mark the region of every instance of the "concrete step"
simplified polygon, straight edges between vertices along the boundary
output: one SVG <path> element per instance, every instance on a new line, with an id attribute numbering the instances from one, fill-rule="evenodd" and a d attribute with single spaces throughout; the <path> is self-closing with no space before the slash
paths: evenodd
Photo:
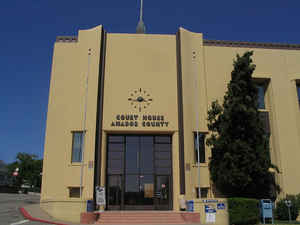
<path id="1" fill-rule="evenodd" d="M 128 223 L 135 224 L 182 224 L 189 223 L 200 222 L 200 216 L 198 213 L 176 212 L 144 212 L 128 211 L 130 212 L 122 211 L 107 211 L 99 214 L 99 218 L 97 222 L 99 224 L 130 224 Z"/>

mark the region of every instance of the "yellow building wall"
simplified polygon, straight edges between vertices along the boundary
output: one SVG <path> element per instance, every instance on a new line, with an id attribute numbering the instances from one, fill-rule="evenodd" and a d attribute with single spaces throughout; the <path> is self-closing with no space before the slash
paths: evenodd
<path id="1" fill-rule="evenodd" d="M 185 186 L 186 188 L 185 199 L 192 199 L 196 197 L 196 187 L 203 187 L 208 188 L 210 187 L 208 166 L 207 162 L 208 158 L 208 154 L 206 152 L 206 163 L 197 164 L 195 158 L 194 132 L 198 131 L 199 132 L 208 133 L 208 130 L 206 122 L 207 114 L 207 92 L 205 72 L 205 63 L 203 55 L 203 34 L 190 32 L 182 28 L 179 29 L 182 72 L 183 113 L 184 133 L 184 148 L 185 168 Z"/>
<path id="2" fill-rule="evenodd" d="M 270 80 L 265 98 L 266 104 L 266 109 L 270 114 L 271 138 L 271 156 L 273 163 L 279 167 L 280 173 L 276 177 L 283 191 L 281 195 L 290 194 L 295 194 L 299 193 L 300 187 L 300 175 L 297 171 L 298 160 L 300 156 L 299 129 L 298 120 L 299 122 L 299 110 L 297 98 L 297 94 L 295 80 L 299 79 L 300 65 L 298 62 L 300 57 L 300 52 L 296 50 L 264 49 L 258 48 L 216 47 L 218 46 L 204 46 L 204 52 L 206 65 L 208 102 L 210 103 L 217 99 L 222 102 L 224 94 L 227 89 L 227 84 L 231 78 L 231 72 L 233 68 L 232 63 L 238 53 L 240 55 L 249 50 L 254 50 L 253 61 L 256 65 L 256 69 L 254 73 L 254 78 L 266 78 Z"/>
<path id="3" fill-rule="evenodd" d="M 42 207 L 53 216 L 57 218 L 73 221 L 79 221 L 79 212 L 86 210 L 86 199 L 93 199 L 94 161 L 96 122 L 98 87 L 99 64 L 102 28 L 103 27 L 99 26 L 90 30 L 83 31 L 79 31 L 78 42 L 65 43 L 55 42 L 51 78 L 46 131 L 44 154 L 43 177 L 42 185 L 41 202 Z M 85 128 L 86 132 L 84 155 L 84 163 L 71 163 L 72 151 L 72 131 L 81 131 Z M 81 167 L 83 167 L 83 195 L 81 199 L 75 199 L 69 198 L 69 187 L 80 187 Z M 85 104 L 87 105 L 86 110 L 86 122 L 84 126 L 84 112 Z M 86 93 L 86 83 L 88 88 Z M 87 81 L 87 73 L 88 75 L 88 84 Z"/>
<path id="4" fill-rule="evenodd" d="M 104 98 L 103 131 L 144 132 L 173 132 L 178 130 L 177 95 L 177 72 L 176 49 L 176 39 L 174 35 L 159 35 L 127 34 L 107 34 L 106 65 L 105 64 Z M 142 108 L 141 112 L 131 104 L 128 100 L 135 91 L 139 92 L 140 88 L 148 93 L 153 100 L 147 108 Z M 142 127 L 142 115 L 160 115 L 164 116 L 165 121 L 169 122 L 168 126 L 158 127 Z M 138 115 L 139 127 L 114 127 L 110 124 L 117 121 L 117 115 Z"/>
<path id="5" fill-rule="evenodd" d="M 204 44 L 202 34 L 190 32 L 180 27 L 178 39 L 173 35 L 127 34 L 106 34 L 103 109 L 103 124 L 101 150 L 101 185 L 105 187 L 106 177 L 106 138 L 108 134 L 116 133 L 123 134 L 137 133 L 142 134 L 172 134 L 173 198 L 173 210 L 179 210 L 180 185 L 179 180 L 179 139 L 177 73 L 180 72 L 182 77 L 185 173 L 185 199 L 196 199 L 195 187 L 199 187 L 198 176 L 200 170 L 200 187 L 211 188 L 207 197 L 219 197 L 212 192 L 208 166 L 211 150 L 206 147 L 206 163 L 195 164 L 194 136 L 193 132 L 197 131 L 209 134 L 207 127 L 207 111 L 212 101 L 218 99 L 221 103 L 227 89 L 227 85 L 231 78 L 232 65 L 237 53 L 242 54 L 249 49 L 254 51 L 253 61 L 256 66 L 254 77 L 269 80 L 265 101 L 270 116 L 271 136 L 271 159 L 281 172 L 276 177 L 283 191 L 282 195 L 300 193 L 300 174 L 296 172 L 300 155 L 300 116 L 297 96 L 296 83 L 300 81 L 300 51 L 294 50 L 208 46 Z M 102 25 L 92 29 L 79 31 L 77 42 L 55 42 L 50 87 L 47 124 L 45 142 L 41 206 L 49 213 L 56 218 L 78 222 L 80 212 L 85 211 L 87 199 L 93 199 L 93 192 L 95 148 L 99 67 L 102 37 Z M 81 163 L 71 163 L 72 139 L 72 131 L 79 131 L 85 128 L 86 132 L 85 150 L 83 168 L 83 197 L 79 199 L 69 199 L 68 187 L 79 187 L 80 181 Z M 133 98 L 140 89 L 150 95 L 151 103 L 139 111 L 139 105 L 127 99 Z M 156 127 L 143 127 L 144 115 L 164 116 L 164 126 Z M 120 121 L 120 115 L 136 115 L 138 126 L 112 126 Z M 87 73 L 89 74 L 88 85 L 86 124 L 83 124 Z M 180 49 L 180 60 L 176 58 Z M 178 72 L 178 63 L 182 65 Z"/>
<path id="6" fill-rule="evenodd" d="M 213 202 L 209 202 L 207 203 L 200 199 L 195 199 L 194 202 L 194 211 L 199 212 L 200 214 L 200 218 L 201 224 L 207 224 L 206 219 L 205 206 L 208 206 L 212 208 L 216 209 L 215 223 L 213 224 L 222 225 L 220 224 L 225 225 L 229 224 L 229 220 L 228 205 L 227 199 L 221 198 L 215 198 L 214 197 Z M 225 205 L 225 209 L 217 209 L 218 207 L 216 206 L 220 203 L 224 203 Z"/>
<path id="7" fill-rule="evenodd" d="M 178 119 L 177 96 L 177 69 L 176 46 L 176 37 L 172 35 L 115 34 L 107 34 L 107 44 L 105 69 L 103 119 L 102 172 L 101 170 L 102 185 L 105 185 L 106 169 L 106 135 L 110 133 L 129 134 L 127 133 L 158 134 L 171 134 L 173 139 L 172 143 L 173 173 L 173 208 L 178 211 L 179 205 L 178 201 L 179 197 L 178 140 Z M 135 108 L 127 98 L 136 98 L 135 91 L 138 93 L 140 88 L 151 96 L 148 97 L 153 99 L 150 105 L 143 108 L 139 112 L 139 107 Z M 147 115 L 164 116 L 164 122 L 168 123 L 168 126 L 158 127 L 144 127 L 142 122 L 149 122 L 142 117 Z M 116 117 L 119 115 L 138 115 L 137 120 L 133 121 L 138 123 L 138 126 L 129 127 L 111 126 L 118 121 L 124 122 Z M 134 96 L 130 96 L 133 92 Z"/>

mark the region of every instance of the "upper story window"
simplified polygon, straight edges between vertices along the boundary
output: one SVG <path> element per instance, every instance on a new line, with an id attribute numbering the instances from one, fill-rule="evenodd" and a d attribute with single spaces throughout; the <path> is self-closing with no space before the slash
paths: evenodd
<path id="1" fill-rule="evenodd" d="M 266 85 L 262 83 L 260 84 L 258 84 L 256 85 L 258 90 L 258 109 L 265 109 L 265 99 Z"/>
<path id="2" fill-rule="evenodd" d="M 300 106 L 300 83 L 297 83 L 296 87 L 297 89 L 298 102 L 299 108 Z"/>
<path id="3" fill-rule="evenodd" d="M 72 163 L 81 162 L 82 160 L 82 152 L 83 144 L 84 132 L 82 131 L 76 131 L 71 133 L 73 134 L 72 141 Z"/>
<path id="4" fill-rule="evenodd" d="M 198 132 L 194 132 L 194 145 L 195 159 L 195 163 L 205 163 L 205 134 L 203 133 Z M 199 154 L 198 151 L 198 146 L 199 148 Z"/>

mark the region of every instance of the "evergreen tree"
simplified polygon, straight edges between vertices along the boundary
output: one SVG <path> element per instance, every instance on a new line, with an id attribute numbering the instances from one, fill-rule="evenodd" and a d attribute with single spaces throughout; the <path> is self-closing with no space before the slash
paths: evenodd
<path id="1" fill-rule="evenodd" d="M 247 52 L 242 56 L 238 55 L 233 64 L 234 68 L 231 74 L 231 80 L 227 87 L 228 89 L 224 97 L 223 105 L 220 105 L 217 100 L 213 102 L 208 112 L 208 128 L 211 132 L 211 136 L 207 140 L 207 144 L 212 148 L 212 156 L 209 166 L 211 177 L 217 189 L 227 196 L 265 198 L 276 198 L 276 193 L 279 187 L 275 185 L 274 175 L 269 172 L 269 168 L 277 168 L 271 164 L 269 152 L 269 135 L 265 133 L 262 122 L 260 120 L 258 109 L 258 90 L 252 78 L 255 67 L 251 58 L 254 52 Z"/>

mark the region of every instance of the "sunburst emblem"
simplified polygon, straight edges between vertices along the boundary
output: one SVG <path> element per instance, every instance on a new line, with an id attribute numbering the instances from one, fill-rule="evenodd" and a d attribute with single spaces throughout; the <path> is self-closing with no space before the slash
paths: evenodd
<path id="1" fill-rule="evenodd" d="M 144 90 L 143 91 L 142 87 L 131 92 L 129 97 L 128 100 L 133 108 L 136 109 L 140 110 L 139 111 L 140 113 L 143 109 L 147 109 L 152 102 L 153 100 L 148 92 Z"/>

